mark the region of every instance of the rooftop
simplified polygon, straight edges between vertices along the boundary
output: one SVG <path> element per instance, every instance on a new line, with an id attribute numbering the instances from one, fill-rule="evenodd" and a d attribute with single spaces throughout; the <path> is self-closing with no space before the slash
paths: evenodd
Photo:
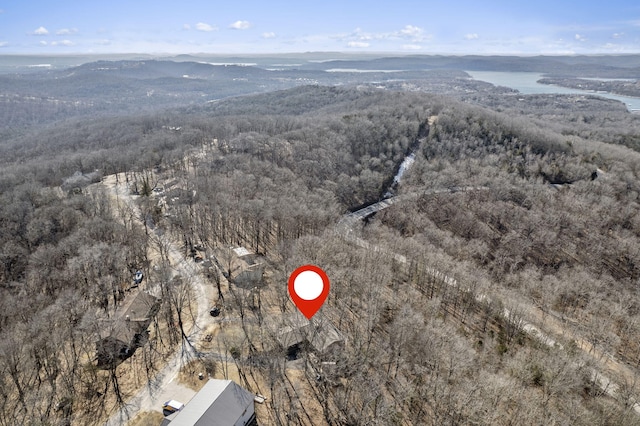
<path id="1" fill-rule="evenodd" d="M 319 353 L 324 353 L 331 349 L 334 344 L 343 342 L 344 338 L 337 328 L 327 319 L 320 316 L 314 316 L 311 321 L 304 317 L 300 313 L 296 312 L 294 314 L 284 317 L 279 320 L 269 320 L 268 325 L 275 333 L 276 339 L 282 347 L 286 348 L 304 341 L 308 341 L 312 348 Z"/>
<path id="2" fill-rule="evenodd" d="M 198 424 L 218 426 L 226 426 L 236 424 L 246 413 L 248 408 L 253 407 L 254 399 L 254 395 L 231 380 L 223 380 L 211 379 L 205 385 L 186 405 L 183 409 L 176 414 L 170 421 L 171 426 L 192 426 Z"/>
<path id="3" fill-rule="evenodd" d="M 159 300 L 155 297 L 143 291 L 138 291 L 135 295 L 130 295 L 120 307 L 116 311 L 114 317 L 103 322 L 104 326 L 100 336 L 104 338 L 111 337 L 116 338 L 125 342 L 129 342 L 135 334 L 139 333 L 147 327 L 159 304 Z"/>

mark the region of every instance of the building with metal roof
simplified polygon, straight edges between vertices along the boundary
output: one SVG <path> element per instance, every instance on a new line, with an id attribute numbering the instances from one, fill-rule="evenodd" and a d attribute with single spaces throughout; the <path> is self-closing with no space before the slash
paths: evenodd
<path id="1" fill-rule="evenodd" d="M 162 426 L 202 426 L 206 425 L 217 426 L 242 426 L 256 424 L 254 401 L 255 395 L 230 380 L 223 380 L 211 379 L 205 385 L 185 406 L 182 410 L 168 416 L 163 421 Z"/>

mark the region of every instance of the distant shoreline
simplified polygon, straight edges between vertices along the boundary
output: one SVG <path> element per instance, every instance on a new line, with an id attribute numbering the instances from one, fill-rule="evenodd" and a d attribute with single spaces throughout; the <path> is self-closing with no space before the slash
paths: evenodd
<path id="1" fill-rule="evenodd" d="M 640 86 L 637 80 L 630 81 L 628 80 L 612 80 L 608 81 L 602 80 L 574 78 L 545 77 L 537 81 L 541 84 L 552 85 L 574 89 L 594 92 L 596 94 L 607 93 L 640 99 Z"/>

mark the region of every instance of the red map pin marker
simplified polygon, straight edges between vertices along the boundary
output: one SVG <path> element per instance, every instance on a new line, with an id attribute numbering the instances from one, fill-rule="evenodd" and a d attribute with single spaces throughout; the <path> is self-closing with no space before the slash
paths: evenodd
<path id="1" fill-rule="evenodd" d="M 311 319 L 324 303 L 329 293 L 330 285 L 328 277 L 322 269 L 313 265 L 305 265 L 296 269 L 290 276 L 288 280 L 288 288 L 290 296 L 297 307 L 300 311 L 307 319 Z"/>

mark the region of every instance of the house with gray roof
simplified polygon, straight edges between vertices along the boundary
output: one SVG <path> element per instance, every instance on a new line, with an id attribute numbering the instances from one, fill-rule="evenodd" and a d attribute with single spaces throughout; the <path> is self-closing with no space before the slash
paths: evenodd
<path id="1" fill-rule="evenodd" d="M 282 349 L 287 349 L 288 352 L 295 352 L 292 348 L 307 344 L 309 348 L 322 358 L 331 358 L 340 353 L 344 350 L 344 337 L 336 327 L 327 319 L 321 316 L 314 316 L 310 321 L 298 312 L 293 313 L 293 314 L 279 318 L 270 317 L 267 321 L 267 326 L 274 335 L 276 340 Z"/>
<path id="2" fill-rule="evenodd" d="M 234 426 L 257 425 L 256 420 L 254 402 L 255 395 L 230 380 L 224 380 L 210 379 L 205 385 L 181 410 L 166 417 L 160 426 L 202 426 L 206 425 L 217 426 Z"/>
<path id="3" fill-rule="evenodd" d="M 132 355 L 138 347 L 142 346 L 147 336 L 147 329 L 161 306 L 159 299 L 143 291 L 137 291 L 127 297 L 111 319 L 105 320 L 101 322 L 102 330 L 96 345 L 96 352 L 97 364 L 99 368 L 111 368 Z"/>
<path id="4" fill-rule="evenodd" d="M 262 280 L 266 265 L 263 257 L 257 254 L 252 253 L 243 247 L 218 248 L 214 253 L 214 258 L 219 268 L 225 276 L 225 278 L 237 286 L 246 289 L 251 289 L 262 284 Z"/>

